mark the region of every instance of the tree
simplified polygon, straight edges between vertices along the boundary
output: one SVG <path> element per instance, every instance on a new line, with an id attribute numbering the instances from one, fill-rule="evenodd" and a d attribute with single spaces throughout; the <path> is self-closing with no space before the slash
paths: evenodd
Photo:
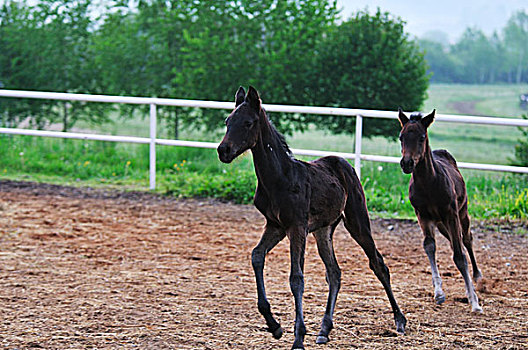
<path id="1" fill-rule="evenodd" d="M 331 30 L 317 49 L 316 55 L 318 80 L 312 94 L 312 104 L 353 108 L 396 110 L 399 106 L 405 110 L 419 110 L 425 98 L 428 85 L 427 67 L 423 53 L 415 42 L 409 39 L 404 30 L 404 22 L 400 19 L 394 19 L 387 13 L 383 13 L 379 10 L 373 15 L 361 12 Z M 367 119 L 364 124 L 365 136 L 383 135 L 393 137 L 398 136 L 398 125 L 384 120 Z M 320 120 L 319 125 L 338 133 L 353 133 L 355 129 L 355 122 L 352 118 L 326 117 Z"/>
<path id="2" fill-rule="evenodd" d="M 28 6 L 15 1 L 9 1 L 1 8 L 0 23 L 3 50 L 0 80 L 4 82 L 4 87 L 13 89 L 87 93 L 94 92 L 96 79 L 92 72 L 92 55 L 89 50 L 93 23 L 90 17 L 91 0 L 62 1 L 48 0 L 41 0 L 34 6 Z M 10 125 L 15 126 L 21 121 L 29 118 L 29 124 L 40 129 L 50 123 L 61 122 L 65 131 L 69 130 L 77 121 L 82 119 L 94 122 L 99 122 L 105 119 L 105 106 L 79 102 L 62 102 L 51 100 L 31 101 L 11 100 L 1 113 L 14 122 Z"/>
<path id="3" fill-rule="evenodd" d="M 33 16 L 32 8 L 19 2 L 7 1 L 0 9 L 0 61 L 0 78 L 3 88 L 10 89 L 36 89 L 45 82 L 43 57 L 39 55 L 45 48 L 46 38 Z M 26 120 L 34 127 L 43 128 L 48 119 L 42 117 L 51 109 L 49 101 L 21 99 L 5 99 L 0 100 L 0 125 L 10 127 L 16 127 Z"/>
<path id="4" fill-rule="evenodd" d="M 504 37 L 505 47 L 509 55 L 509 63 L 515 73 L 515 82 L 519 84 L 523 78 L 523 74 L 528 73 L 528 13 L 520 10 L 510 18 L 504 30 Z"/>
<path id="5" fill-rule="evenodd" d="M 246 0 L 219 2 L 200 0 L 139 0 L 132 6 L 128 0 L 114 0 L 94 9 L 100 2 L 92 0 L 41 0 L 33 7 L 9 0 L 0 14 L 0 43 L 3 47 L 0 70 L 0 81 L 8 88 L 71 92 L 115 94 L 214 100 L 232 100 L 232 95 L 239 85 L 255 85 L 266 103 L 334 106 L 368 108 L 394 108 L 418 109 L 424 99 L 427 82 L 423 55 L 403 31 L 403 22 L 379 12 L 373 17 L 363 13 L 339 25 L 336 0 Z M 102 122 L 108 114 L 108 105 L 44 101 L 29 104 L 34 109 L 16 117 L 30 116 L 33 123 L 40 126 L 60 121 L 66 131 L 79 120 Z M 182 108 L 159 107 L 158 111 L 172 126 L 174 137 L 178 137 L 178 130 L 181 125 L 217 130 L 225 118 L 225 112 L 209 110 L 192 111 Z M 281 131 L 303 130 L 312 122 L 320 127 L 341 132 L 353 132 L 353 119 L 342 123 L 333 119 L 294 114 L 274 114 L 270 116 Z M 386 127 L 387 123 L 366 121 L 366 135 L 391 134 L 395 131 Z M 13 119 L 14 106 L 3 106 L 2 117 Z M 128 111 L 137 107 L 121 107 Z"/>
<path id="6" fill-rule="evenodd" d="M 424 57 L 429 66 L 428 73 L 430 74 L 432 82 L 450 83 L 457 82 L 458 80 L 456 63 L 449 51 L 447 47 L 437 42 L 421 39 L 419 43 L 420 48 L 426 53 Z"/>
<path id="7" fill-rule="evenodd" d="M 453 46 L 451 51 L 460 68 L 458 73 L 462 82 L 483 84 L 491 81 L 493 76 L 494 68 L 500 64 L 496 59 L 498 52 L 493 44 L 481 30 L 468 28 L 463 34 L 461 39 Z"/>
<path id="8" fill-rule="evenodd" d="M 139 1 L 137 8 L 133 9 L 123 6 L 120 11 L 108 15 L 101 27 L 95 34 L 94 44 L 96 55 L 96 64 L 100 72 L 102 87 L 113 94 L 140 96 L 167 97 L 179 97 L 178 92 L 179 87 L 173 84 L 174 77 L 181 68 L 181 61 L 184 39 L 184 32 L 194 26 L 199 27 L 192 21 L 196 20 L 195 1 L 190 0 L 178 1 L 150 0 L 149 1 Z M 157 113 L 172 125 L 172 135 L 178 139 L 179 119 L 184 109 L 160 106 Z M 121 106 L 122 111 L 127 114 L 139 106 Z"/>
<path id="9" fill-rule="evenodd" d="M 468 28 L 456 43 L 445 48 L 442 53 L 439 49 L 439 45 L 428 40 L 421 40 L 420 45 L 426 52 L 426 59 L 430 66 L 433 81 L 467 83 L 493 83 L 498 82 L 519 83 L 528 81 L 528 14 L 521 10 L 514 14 L 500 34 L 496 32 L 489 37 L 477 28 Z"/>
<path id="10" fill-rule="evenodd" d="M 182 65 L 174 80 L 178 96 L 186 98 L 197 98 L 217 100 L 232 100 L 234 91 L 241 85 L 255 85 L 266 103 L 306 104 L 310 102 L 310 86 L 314 85 L 317 75 L 314 64 L 314 52 L 330 26 L 335 23 L 337 13 L 335 1 L 309 0 L 295 0 L 281 1 L 269 0 L 257 1 L 242 0 L 244 1 L 215 3 L 214 7 L 204 1 L 194 1 L 193 10 L 195 20 L 185 31 L 185 44 L 182 56 Z M 285 114 L 271 116 L 279 129 L 284 132 L 306 127 L 305 118 L 298 115 Z M 198 118 L 187 121 L 193 124 L 205 125 L 208 129 L 215 129 L 222 125 L 226 113 L 211 111 L 202 111 Z"/>
<path id="11" fill-rule="evenodd" d="M 38 88 L 48 91 L 53 91 L 79 93 L 97 93 L 101 91 L 97 89 L 97 77 L 93 72 L 93 53 L 91 49 L 92 34 L 94 29 L 95 22 L 92 18 L 92 0 L 40 0 L 36 7 L 35 15 L 46 37 L 46 49 L 41 53 L 45 58 L 45 72 L 46 82 Z M 58 108 L 53 108 L 51 115 L 55 115 L 62 124 L 63 131 L 68 131 L 80 120 L 98 123 L 107 120 L 106 113 L 108 106 L 99 104 L 67 101 L 68 102 L 56 102 Z"/>

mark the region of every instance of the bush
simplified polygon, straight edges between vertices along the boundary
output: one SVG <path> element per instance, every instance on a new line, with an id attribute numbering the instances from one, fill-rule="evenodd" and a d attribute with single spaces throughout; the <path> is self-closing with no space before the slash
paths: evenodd
<path id="1" fill-rule="evenodd" d="M 519 128 L 521 132 L 524 135 L 517 141 L 519 142 L 515 147 L 515 156 L 514 165 L 524 166 L 528 166 L 528 129 L 526 128 Z M 527 115 L 522 115 L 523 119 L 528 119 Z"/>

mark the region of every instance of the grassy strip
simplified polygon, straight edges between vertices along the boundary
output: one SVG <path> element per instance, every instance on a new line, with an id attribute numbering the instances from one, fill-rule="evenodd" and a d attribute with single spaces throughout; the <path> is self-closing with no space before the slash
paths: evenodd
<path id="1" fill-rule="evenodd" d="M 148 146 L 131 144 L 0 135 L 0 173 L 2 178 L 24 179 L 62 184 L 76 184 L 92 186 L 117 186 L 133 189 L 148 189 Z M 256 181 L 250 154 L 246 154 L 228 166 L 218 161 L 215 150 L 159 146 L 157 150 L 157 192 L 180 197 L 209 197 L 241 203 L 250 203 L 253 197 Z M 527 176 L 487 172 L 463 171 L 467 183 L 470 214 L 476 219 L 519 219 L 528 220 L 528 199 Z M 386 217 L 414 218 L 414 212 L 407 197 L 409 176 L 402 174 L 397 164 L 387 164 L 364 162 L 362 169 L 362 180 L 370 211 L 379 216 Z"/>

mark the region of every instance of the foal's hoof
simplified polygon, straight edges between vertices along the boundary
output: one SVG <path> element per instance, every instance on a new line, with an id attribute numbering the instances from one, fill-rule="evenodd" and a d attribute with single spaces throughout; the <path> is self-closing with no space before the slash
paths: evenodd
<path id="1" fill-rule="evenodd" d="M 438 305 L 440 305 L 444 303 L 446 299 L 444 294 L 440 294 L 442 295 L 436 295 L 435 298 L 435 303 Z"/>
<path id="2" fill-rule="evenodd" d="M 400 314 L 395 315 L 396 332 L 400 335 L 404 335 L 405 333 L 405 329 L 407 322 L 407 321 L 405 317 L 402 313 L 398 313 Z"/>
<path id="3" fill-rule="evenodd" d="M 283 333 L 283 331 L 281 327 L 279 326 L 278 328 L 272 331 L 270 329 L 270 331 L 275 339 L 280 339 L 282 337 Z"/>
<path id="4" fill-rule="evenodd" d="M 404 335 L 405 333 L 405 324 L 407 323 L 398 323 L 396 329 L 396 333 L 399 335 Z"/>
<path id="5" fill-rule="evenodd" d="M 483 311 L 482 307 L 478 306 L 477 307 L 473 307 L 472 309 L 472 313 L 476 314 L 480 314 L 484 312 Z"/>
<path id="6" fill-rule="evenodd" d="M 316 340 L 316 344 L 324 344 L 328 343 L 329 339 L 328 337 L 323 335 L 318 335 L 320 336 L 317 336 Z"/>

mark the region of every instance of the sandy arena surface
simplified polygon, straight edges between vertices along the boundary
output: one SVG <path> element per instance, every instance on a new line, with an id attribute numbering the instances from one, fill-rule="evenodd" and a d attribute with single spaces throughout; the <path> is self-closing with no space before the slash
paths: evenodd
<path id="1" fill-rule="evenodd" d="M 293 341 L 294 306 L 288 283 L 289 256 L 287 239 L 280 243 L 268 256 L 265 273 L 267 292 L 274 312 L 286 333 L 277 341 L 265 330 L 265 324 L 256 307 L 256 291 L 250 259 L 251 251 L 258 241 L 264 224 L 263 217 L 251 206 L 236 205 L 207 200 L 181 200 L 161 197 L 146 193 L 128 193 L 6 181 L 0 181 L 0 349 L 289 349 Z M 390 307 L 381 285 L 370 270 L 364 254 L 340 224 L 334 239 L 335 251 L 343 273 L 330 343 L 316 346 L 315 340 L 326 303 L 327 291 L 323 265 L 318 256 L 313 236 L 308 239 L 305 270 L 304 314 L 308 332 L 305 343 L 307 349 L 525 349 L 528 345 L 528 238 L 507 231 L 526 231 L 526 227 L 502 224 L 502 232 L 496 223 L 473 223 L 474 245 L 478 262 L 485 277 L 484 290 L 478 293 L 485 313 L 473 315 L 466 300 L 462 279 L 452 261 L 448 242 L 438 234 L 438 259 L 447 299 L 442 306 L 435 306 L 429 266 L 422 248 L 422 236 L 417 224 L 409 221 L 373 219 L 373 233 L 378 247 L 390 269 L 395 296 L 408 320 L 407 335 L 397 337 Z"/>

